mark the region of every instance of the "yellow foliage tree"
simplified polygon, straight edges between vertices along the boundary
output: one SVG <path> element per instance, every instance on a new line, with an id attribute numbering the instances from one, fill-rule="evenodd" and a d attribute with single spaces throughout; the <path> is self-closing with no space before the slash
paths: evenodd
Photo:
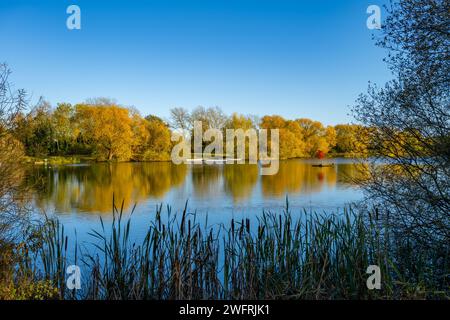
<path id="1" fill-rule="evenodd" d="M 367 129 L 359 125 L 340 124 L 335 126 L 336 136 L 336 145 L 335 150 L 339 153 L 344 153 L 350 155 L 366 155 L 368 151 L 368 140 Z"/>
<path id="2" fill-rule="evenodd" d="M 318 121 L 314 121 L 306 118 L 302 118 L 294 121 L 300 126 L 303 137 L 303 140 L 305 144 L 304 148 L 306 156 L 314 157 L 318 151 L 324 152 L 322 153 L 327 154 L 336 143 L 336 133 L 333 127 L 324 127 L 322 123 Z"/>
<path id="3" fill-rule="evenodd" d="M 263 117 L 260 125 L 262 129 L 279 129 L 279 151 L 280 159 L 285 159 L 299 157 L 303 156 L 304 152 L 304 147 L 303 136 L 300 128 L 298 124 L 292 121 L 288 121 L 281 117 L 282 116 L 275 115 L 271 116 L 265 116 Z"/>
<path id="4" fill-rule="evenodd" d="M 170 154 L 172 146 L 171 137 L 171 133 L 166 123 L 159 118 L 155 116 L 147 116 L 145 120 L 148 136 L 145 146 L 145 151 L 143 156 L 143 160 L 149 161 L 150 160 L 165 161 L 170 159 Z"/>
<path id="5" fill-rule="evenodd" d="M 241 129 L 245 132 L 249 129 L 255 128 L 252 120 L 250 117 L 242 115 L 235 113 L 234 112 L 225 124 L 225 129 L 231 129 L 236 130 Z M 237 140 L 238 140 L 235 136 L 235 140 L 233 145 L 235 149 L 231 150 L 225 150 L 228 157 L 234 158 L 238 155 Z M 245 157 L 248 158 L 249 156 L 249 145 L 250 137 L 245 137 Z M 224 132 L 223 136 L 226 137 L 226 132 Z M 228 144 L 225 144 L 225 147 L 228 148 Z"/>

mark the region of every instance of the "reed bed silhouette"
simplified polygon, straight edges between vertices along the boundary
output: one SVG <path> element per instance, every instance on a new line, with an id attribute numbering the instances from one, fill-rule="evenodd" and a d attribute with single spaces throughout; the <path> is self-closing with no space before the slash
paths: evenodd
<path id="1" fill-rule="evenodd" d="M 169 206 L 159 205 L 142 241 L 136 242 L 131 235 L 133 214 L 124 214 L 123 205 L 118 208 L 113 199 L 112 220 L 108 225 L 100 217 L 99 228 L 90 233 L 95 250 L 84 251 L 75 243 L 75 254 L 68 255 L 68 239 L 63 226 L 56 219 L 49 219 L 40 230 L 42 243 L 35 248 L 33 257 L 23 269 L 40 279 L 51 282 L 58 291 L 58 298 L 63 299 L 272 299 L 374 299 L 449 298 L 449 262 L 448 247 L 432 250 L 418 249 L 411 239 L 406 239 L 389 228 L 374 209 L 373 213 L 362 214 L 349 207 L 339 214 L 318 214 L 305 211 L 293 216 L 287 200 L 283 213 L 265 212 L 253 219 L 230 220 L 229 224 L 208 226 L 207 218 L 199 219 L 199 215 L 188 213 L 187 202 L 182 213 L 174 214 Z M 83 269 L 81 290 L 69 290 L 66 285 L 67 278 L 66 269 L 69 264 L 79 264 Z M 368 290 L 367 280 L 370 275 L 365 272 L 370 264 L 381 268 L 381 290 Z"/>

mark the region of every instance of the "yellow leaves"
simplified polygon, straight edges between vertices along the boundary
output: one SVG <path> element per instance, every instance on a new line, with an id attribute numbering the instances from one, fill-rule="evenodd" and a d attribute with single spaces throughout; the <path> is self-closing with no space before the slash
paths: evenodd
<path id="1" fill-rule="evenodd" d="M 298 124 L 292 121 L 286 120 L 280 116 L 275 115 L 271 116 L 263 116 L 261 124 L 261 128 L 266 129 L 279 129 L 280 144 L 279 149 L 280 158 L 285 159 L 299 157 L 303 156 L 304 148 L 303 144 L 302 137 L 301 129 Z"/>
<path id="2" fill-rule="evenodd" d="M 132 126 L 132 122 L 127 109 L 116 106 L 76 105 L 76 112 L 82 134 L 84 135 L 94 143 L 96 156 L 98 160 L 112 160 L 125 161 L 130 159 L 132 155 L 133 135 Z"/>
<path id="3" fill-rule="evenodd" d="M 24 149 L 23 144 L 12 135 L 8 133 L 0 136 L 0 148 L 3 152 L 0 153 L 0 165 L 3 163 L 15 163 L 19 161 L 24 155 Z"/>
<path id="4" fill-rule="evenodd" d="M 335 129 L 333 126 L 329 126 L 326 128 L 325 137 L 328 144 L 329 148 L 332 148 L 336 145 L 337 141 L 337 134 Z"/>
<path id="5" fill-rule="evenodd" d="M 156 116 L 152 115 L 142 118 L 137 109 L 120 107 L 110 100 L 95 100 L 90 103 L 79 104 L 74 107 L 61 102 L 53 112 L 48 104 L 43 104 L 36 108 L 27 116 L 18 115 L 15 120 L 17 124 L 15 135 L 24 145 L 28 155 L 39 156 L 80 154 L 93 156 L 99 161 L 127 161 L 131 160 L 144 161 L 169 161 L 172 148 L 175 144 L 171 140 L 171 132 L 165 122 Z M 278 129 L 280 139 L 279 150 L 281 159 L 304 157 L 314 157 L 317 153 L 328 154 L 331 150 L 344 153 L 357 153 L 361 149 L 367 150 L 367 139 L 360 139 L 364 136 L 357 132 L 358 126 L 341 125 L 334 127 L 330 126 L 326 127 L 320 122 L 304 118 L 293 120 L 287 120 L 278 115 L 265 115 L 259 124 L 262 129 L 269 129 L 269 138 L 271 129 Z M 204 130 L 210 126 L 221 128 L 225 134 L 226 129 L 240 129 L 244 131 L 257 127 L 256 118 L 234 113 L 228 118 L 218 109 L 199 109 L 194 112 L 197 120 L 208 120 L 202 124 Z M 245 154 L 249 154 L 249 141 L 245 140 Z M 226 152 L 231 153 L 233 149 Z"/>
<path id="6" fill-rule="evenodd" d="M 337 152 L 342 153 L 359 155 L 363 155 L 367 154 L 368 150 L 368 133 L 367 129 L 361 126 L 357 125 L 340 124 L 335 126 L 336 136 L 336 148 Z"/>
<path id="7" fill-rule="evenodd" d="M 325 137 L 315 137 L 314 142 L 315 142 L 312 148 L 311 147 L 311 151 L 310 155 L 312 156 L 316 154 L 319 151 L 324 152 L 322 153 L 327 154 L 330 150 L 330 145 L 326 139 Z"/>
<path id="8" fill-rule="evenodd" d="M 261 128 L 268 129 L 280 129 L 280 157 L 283 159 L 301 157 L 314 157 L 320 151 L 325 154 L 329 153 L 331 150 L 343 153 L 366 154 L 368 147 L 367 129 L 357 125 L 345 125 L 329 126 L 325 127 L 322 123 L 305 118 L 293 120 L 288 120 L 276 115 L 271 116 L 263 116 L 261 123 Z"/>
<path id="9" fill-rule="evenodd" d="M 0 136 L 0 199 L 7 196 L 8 190 L 15 189 L 19 186 L 24 177 L 23 167 L 20 165 L 24 157 L 24 148 L 21 142 L 16 139 L 9 133 Z M 9 202 L 0 202 L 0 212 L 7 207 L 3 206 Z"/>
<path id="10" fill-rule="evenodd" d="M 280 158 L 283 159 L 301 157 L 303 153 L 303 143 L 299 136 L 295 135 L 296 134 L 288 129 L 290 128 L 281 128 L 280 131 Z"/>
<path id="11" fill-rule="evenodd" d="M 147 125 L 147 129 L 149 133 L 148 148 L 156 152 L 170 152 L 171 146 L 171 135 L 169 130 L 165 123 L 160 120 L 156 119 L 149 120 Z"/>
<path id="12" fill-rule="evenodd" d="M 236 130 L 234 141 L 233 148 L 231 151 L 231 146 L 225 143 L 225 148 L 226 154 L 233 158 L 235 154 L 237 158 L 244 157 L 248 159 L 250 152 L 250 140 L 257 140 L 252 138 L 252 134 L 247 130 L 255 128 L 252 119 L 249 117 L 235 113 L 233 113 L 229 120 L 225 123 L 225 129 L 230 129 L 237 130 L 242 129 L 242 136 L 244 140 L 245 150 L 244 155 L 240 156 L 238 148 L 238 143 L 240 132 Z M 226 137 L 226 131 L 223 132 L 224 137 Z"/>
<path id="13" fill-rule="evenodd" d="M 276 115 L 271 115 L 273 116 L 264 116 L 261 121 L 261 128 L 266 129 L 279 129 L 284 128 L 286 124 L 286 120 L 280 116 Z"/>
<path id="14" fill-rule="evenodd" d="M 426 151 L 428 149 L 432 142 L 426 139 L 416 130 L 410 130 L 408 131 L 392 131 L 389 136 L 385 137 L 382 142 L 382 153 L 387 156 L 392 157 L 409 157 L 414 158 L 418 156 L 429 156 Z"/>
<path id="15" fill-rule="evenodd" d="M 53 286 L 52 281 L 43 280 L 37 281 L 30 279 L 26 279 L 17 284 L 12 282 L 0 284 L 0 300 L 52 300 L 59 299 L 59 292 L 57 287 Z"/>
<path id="16" fill-rule="evenodd" d="M 227 130 L 228 129 L 241 129 L 245 130 L 248 129 L 253 128 L 253 124 L 251 119 L 248 117 L 235 113 L 233 113 L 231 117 L 228 121 L 226 125 Z"/>
<path id="17" fill-rule="evenodd" d="M 299 125 L 303 139 L 304 143 L 304 156 L 308 156 L 311 157 L 315 156 L 318 151 L 320 151 L 326 154 L 330 151 L 334 143 L 334 136 L 331 127 L 325 128 L 322 123 L 305 118 L 301 118 L 294 121 Z"/>
<path id="18" fill-rule="evenodd" d="M 115 160 L 119 161 L 138 160 L 169 160 L 169 157 L 172 144 L 170 138 L 171 134 L 169 129 L 165 123 L 159 118 L 154 116 L 150 116 L 145 119 L 132 110 L 114 105 L 77 105 L 75 118 L 77 119 L 79 133 L 86 142 L 94 146 L 94 153 L 98 160 L 105 161 Z"/>
<path id="19" fill-rule="evenodd" d="M 140 115 L 135 114 L 132 118 L 133 143 L 133 157 L 137 157 L 144 153 L 146 144 L 150 137 L 150 134 L 147 128 L 147 121 L 139 116 Z"/>

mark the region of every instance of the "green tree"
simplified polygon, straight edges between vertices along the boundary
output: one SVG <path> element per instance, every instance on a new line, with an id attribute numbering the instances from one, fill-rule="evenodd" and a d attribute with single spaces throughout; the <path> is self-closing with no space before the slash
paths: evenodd
<path id="1" fill-rule="evenodd" d="M 30 127 L 31 136 L 27 137 L 26 142 L 26 147 L 29 154 L 35 156 L 41 157 L 53 154 L 56 150 L 56 143 L 54 133 L 54 125 L 52 121 L 52 113 L 51 106 L 48 102 L 41 98 L 37 104 L 32 110 L 27 118 L 26 125 Z"/>
<path id="2" fill-rule="evenodd" d="M 70 152 L 73 144 L 75 140 L 75 135 L 73 123 L 74 111 L 75 111 L 71 104 L 65 103 L 59 103 L 56 108 L 53 112 L 52 116 L 54 132 L 54 137 L 56 144 L 57 154 L 66 154 Z"/>

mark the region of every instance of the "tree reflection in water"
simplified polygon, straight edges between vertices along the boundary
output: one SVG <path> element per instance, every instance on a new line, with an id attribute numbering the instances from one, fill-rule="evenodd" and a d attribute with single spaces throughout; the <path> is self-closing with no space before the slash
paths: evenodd
<path id="1" fill-rule="evenodd" d="M 116 199 L 124 200 L 126 210 L 135 204 L 152 198 L 164 202 L 168 192 L 180 188 L 190 189 L 192 194 L 180 193 L 178 201 L 185 202 L 187 195 L 202 201 L 210 200 L 220 202 L 226 197 L 237 203 L 246 200 L 256 193 L 261 197 L 278 197 L 282 198 L 287 194 L 311 194 L 333 189 L 340 185 L 349 187 L 362 171 L 356 164 L 347 162 L 338 163 L 333 167 L 315 168 L 309 161 L 301 160 L 280 161 L 279 173 L 272 176 L 261 176 L 257 165 L 244 164 L 220 165 L 175 165 L 169 162 L 129 163 L 100 163 L 89 165 L 60 166 L 51 168 L 35 167 L 28 170 L 27 184 L 32 188 L 36 206 L 42 210 L 52 206 L 58 213 L 81 212 L 92 212 L 109 213 L 111 209 L 111 199 L 114 192 Z"/>

